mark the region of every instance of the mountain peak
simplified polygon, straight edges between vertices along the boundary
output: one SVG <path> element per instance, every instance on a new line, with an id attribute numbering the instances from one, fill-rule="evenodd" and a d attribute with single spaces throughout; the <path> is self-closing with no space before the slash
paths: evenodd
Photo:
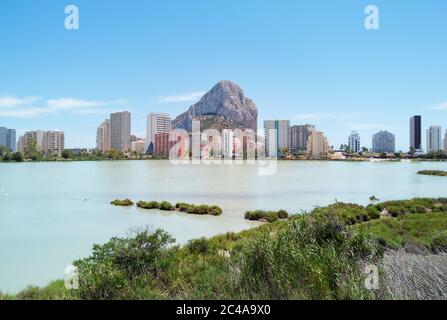
<path id="1" fill-rule="evenodd" d="M 246 96 L 240 86 L 233 82 L 228 80 L 222 80 L 216 84 L 213 88 L 202 97 L 200 101 L 190 107 L 188 111 L 177 117 L 173 122 L 174 128 L 181 128 L 190 131 L 193 118 L 206 119 L 207 126 L 201 129 L 211 128 L 222 129 L 222 128 L 231 129 L 239 128 L 244 129 L 253 129 L 256 133 L 257 125 L 257 108 L 254 102 Z"/>

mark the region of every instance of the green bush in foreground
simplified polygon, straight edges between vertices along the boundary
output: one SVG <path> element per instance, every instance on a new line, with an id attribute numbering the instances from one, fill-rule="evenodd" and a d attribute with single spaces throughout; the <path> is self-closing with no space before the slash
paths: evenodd
<path id="1" fill-rule="evenodd" d="M 111 204 L 117 206 L 133 206 L 134 203 L 129 199 L 121 200 L 117 200 L 119 199 L 112 201 Z"/>
<path id="2" fill-rule="evenodd" d="M 244 237 L 231 233 L 209 239 L 204 238 L 192 240 L 182 248 L 169 246 L 174 241 L 168 234 L 160 230 L 153 232 L 145 230 L 137 232 L 126 238 L 113 238 L 105 245 L 95 245 L 91 256 L 73 263 L 78 267 L 80 277 L 80 289 L 73 292 L 74 298 L 89 299 L 366 299 L 372 297 L 372 293 L 364 288 L 363 282 L 362 267 L 364 263 L 374 262 L 380 255 L 373 240 L 367 235 L 361 232 L 351 232 L 335 215 L 327 216 L 304 217 L 288 221 L 281 228 L 273 223 L 244 233 Z M 44 298 L 43 292 L 33 290 L 21 292 L 20 298 Z"/>
<path id="3" fill-rule="evenodd" d="M 164 259 L 168 253 L 167 246 L 175 241 L 173 238 L 165 232 L 157 229 L 154 233 L 144 229 L 143 231 L 135 232 L 127 238 L 113 238 L 104 245 L 94 245 L 92 255 L 88 258 L 73 262 L 79 271 L 80 287 L 77 293 L 81 299 L 117 299 L 132 295 L 134 288 L 150 285 L 152 282 L 157 281 L 157 276 L 160 271 L 168 269 L 168 259 Z"/>
<path id="4" fill-rule="evenodd" d="M 29 286 L 18 294 L 16 298 L 22 300 L 63 300 L 70 299 L 72 300 L 78 298 L 73 293 L 65 288 L 65 284 L 63 280 L 58 280 L 52 282 L 47 286 L 43 288 L 40 288 L 36 286 Z"/>
<path id="5" fill-rule="evenodd" d="M 443 231 L 442 231 L 433 236 L 431 243 L 431 248 L 434 253 L 447 253 L 447 230 Z"/>
<path id="6" fill-rule="evenodd" d="M 210 246 L 209 242 L 205 237 L 197 239 L 190 240 L 186 246 L 187 250 L 192 254 L 200 254 L 205 255 L 209 253 L 210 251 Z"/>
<path id="7" fill-rule="evenodd" d="M 341 223 L 336 215 L 317 215 L 310 217 L 300 217 L 286 223 L 285 227 L 276 233 L 265 231 L 258 234 L 248 245 L 247 249 L 239 258 L 239 263 L 235 265 L 241 270 L 237 277 L 235 286 L 240 288 L 240 298 L 247 299 L 360 299 L 371 298 L 372 294 L 365 289 L 363 284 L 362 267 L 363 263 L 374 261 L 379 253 L 373 240 L 365 233 L 350 232 L 345 225 Z"/>

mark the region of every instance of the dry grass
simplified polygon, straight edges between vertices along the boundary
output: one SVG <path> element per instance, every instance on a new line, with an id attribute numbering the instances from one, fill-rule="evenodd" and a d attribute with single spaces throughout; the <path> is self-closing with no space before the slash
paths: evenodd
<path id="1" fill-rule="evenodd" d="M 408 253 L 403 249 L 396 251 L 391 251 L 385 254 L 382 265 L 384 285 L 379 298 L 386 299 L 423 300 L 447 300 L 447 254 L 420 254 Z"/>

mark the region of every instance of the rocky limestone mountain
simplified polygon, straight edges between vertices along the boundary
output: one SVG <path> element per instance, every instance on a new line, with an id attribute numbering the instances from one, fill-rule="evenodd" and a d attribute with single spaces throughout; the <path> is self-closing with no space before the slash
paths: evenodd
<path id="1" fill-rule="evenodd" d="M 200 101 L 190 107 L 188 111 L 178 116 L 172 123 L 174 128 L 179 128 L 191 131 L 193 118 L 201 121 L 201 131 L 210 128 L 221 130 L 224 129 L 237 129 L 235 128 L 257 130 L 257 118 L 258 112 L 255 103 L 245 95 L 242 89 L 236 84 L 230 81 L 221 81 L 202 97 Z"/>

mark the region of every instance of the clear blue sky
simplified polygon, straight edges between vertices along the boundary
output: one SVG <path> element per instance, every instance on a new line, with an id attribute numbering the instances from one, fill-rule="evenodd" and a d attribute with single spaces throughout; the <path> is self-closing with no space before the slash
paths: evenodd
<path id="1" fill-rule="evenodd" d="M 184 111 L 194 102 L 190 98 L 210 89 L 218 80 L 227 79 L 238 83 L 258 105 L 260 126 L 264 119 L 291 119 L 292 124 L 312 123 L 325 132 L 331 143 L 336 146 L 345 143 L 351 130 L 359 130 L 363 145 L 370 147 L 371 134 L 384 128 L 396 134 L 398 149 L 408 150 L 408 118 L 414 114 L 422 114 L 424 129 L 433 123 L 447 128 L 447 1 L 442 0 L 393 1 L 357 0 L 318 1 L 206 0 L 134 0 L 130 1 L 82 0 L 2 0 L 0 4 L 0 126 L 16 128 L 19 134 L 31 129 L 58 129 L 66 131 L 66 147 L 94 147 L 96 127 L 112 111 L 127 109 L 132 112 L 133 132 L 144 136 L 146 123 L 145 115 L 150 112 L 167 112 L 174 116 Z M 369 4 L 376 4 L 380 10 L 380 30 L 370 32 L 364 28 L 364 8 Z M 78 5 L 80 12 L 80 30 L 69 31 L 64 28 L 64 7 L 69 4 Z"/>

